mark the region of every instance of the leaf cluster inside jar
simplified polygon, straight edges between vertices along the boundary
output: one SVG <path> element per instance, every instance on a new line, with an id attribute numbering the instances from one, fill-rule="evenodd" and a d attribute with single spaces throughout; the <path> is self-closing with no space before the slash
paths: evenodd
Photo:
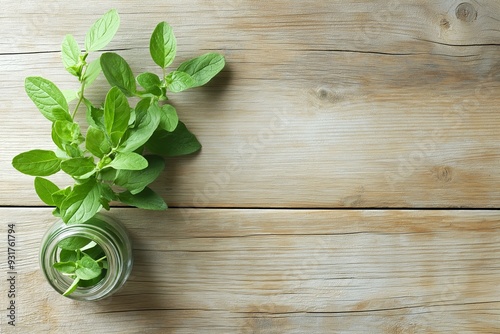
<path id="1" fill-rule="evenodd" d="M 151 58 L 160 68 L 160 73 L 145 72 L 135 76 L 126 60 L 115 52 L 94 53 L 107 46 L 118 30 L 120 19 L 116 10 L 110 10 L 92 25 L 86 35 L 84 51 L 72 35 L 66 35 L 62 44 L 62 61 L 66 70 L 78 79 L 81 87 L 77 90 L 61 90 L 50 80 L 37 76 L 25 78 L 25 91 L 44 117 L 52 123 L 52 139 L 56 147 L 54 150 L 35 149 L 20 154 L 13 158 L 12 164 L 18 171 L 35 177 L 35 189 L 41 200 L 49 206 L 55 206 L 54 214 L 68 224 L 83 222 L 91 218 L 103 208 L 109 210 L 111 202 L 116 201 L 144 209 L 163 210 L 167 208 L 166 202 L 148 186 L 161 174 L 165 166 L 163 158 L 194 153 L 202 147 L 197 139 L 179 119 L 176 109 L 170 104 L 168 95 L 204 85 L 224 68 L 225 58 L 217 53 L 208 53 L 183 62 L 171 72 L 166 69 L 174 62 L 177 51 L 177 43 L 173 30 L 166 21 L 157 25 L 150 38 L 149 49 Z M 87 99 L 87 89 L 102 72 L 110 86 L 102 105 L 98 105 Z M 75 181 L 73 185 L 61 188 L 45 177 L 60 171 L 70 175 Z M 80 109 L 85 109 L 87 125 L 82 127 L 75 118 Z"/>
<path id="2" fill-rule="evenodd" d="M 70 237 L 61 241 L 58 245 L 59 250 L 58 261 L 52 266 L 62 274 L 67 276 L 73 280 L 69 288 L 62 294 L 67 297 L 79 287 L 92 287 L 99 283 L 106 275 L 108 268 L 108 264 L 107 257 L 103 249 L 95 242 L 87 238 L 81 237 Z"/>

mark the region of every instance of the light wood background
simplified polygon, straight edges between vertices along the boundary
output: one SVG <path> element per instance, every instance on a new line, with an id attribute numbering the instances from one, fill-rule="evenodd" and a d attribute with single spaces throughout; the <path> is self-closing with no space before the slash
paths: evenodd
<path id="1" fill-rule="evenodd" d="M 2 333 L 291 333 L 500 333 L 500 130 L 500 2 L 493 0 L 424 0 L 250 1 L 240 0 L 134 1 L 2 2 L 0 53 L 1 92 L 0 219 L 2 226 L 0 239 L 6 246 L 7 224 L 16 222 L 18 261 L 17 328 L 7 325 L 6 247 L 0 247 L 1 292 L 0 319 Z M 157 71 L 148 54 L 149 36 L 157 23 L 166 19 L 173 27 L 178 40 L 177 63 L 205 52 L 216 51 L 226 55 L 227 68 L 206 87 L 170 96 L 181 117 L 204 145 L 197 155 L 167 161 L 167 169 L 154 187 L 173 208 L 159 213 L 119 207 L 111 214 L 124 222 L 133 237 L 136 263 L 130 280 L 117 295 L 96 303 L 75 302 L 56 295 L 40 275 L 37 259 L 40 238 L 54 219 L 36 196 L 31 178 L 15 171 L 10 164 L 13 155 L 34 148 L 52 148 L 49 125 L 24 93 L 24 77 L 41 74 L 66 89 L 77 85 L 62 67 L 59 49 L 65 33 L 72 33 L 81 43 L 90 24 L 111 7 L 119 10 L 122 26 L 107 50 L 116 50 L 128 60 L 135 72 Z M 102 99 L 105 82 L 101 77 L 88 92 L 94 100 Z M 62 185 L 68 180 L 59 174 L 53 180 Z"/>

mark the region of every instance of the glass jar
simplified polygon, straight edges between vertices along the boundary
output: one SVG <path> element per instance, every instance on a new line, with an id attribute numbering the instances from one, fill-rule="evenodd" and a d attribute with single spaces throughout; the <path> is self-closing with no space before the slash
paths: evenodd
<path id="1" fill-rule="evenodd" d="M 58 246 L 59 242 L 70 237 L 82 237 L 93 241 L 102 248 L 106 256 L 108 267 L 105 276 L 95 285 L 88 287 L 79 287 L 67 297 L 77 300 L 98 300 L 109 296 L 118 290 L 126 281 L 132 269 L 133 262 L 131 242 L 124 227 L 116 221 L 107 216 L 103 215 L 99 213 L 91 219 L 85 223 L 66 225 L 61 219 L 50 227 L 43 237 L 40 250 L 40 266 L 44 275 L 53 288 L 58 292 L 62 294 L 72 285 L 73 279 L 63 274 L 54 268 L 53 264 L 59 261 L 60 248 Z"/>

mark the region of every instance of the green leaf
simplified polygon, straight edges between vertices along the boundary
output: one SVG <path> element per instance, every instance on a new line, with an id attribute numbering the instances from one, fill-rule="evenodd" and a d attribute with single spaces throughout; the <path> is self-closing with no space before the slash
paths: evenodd
<path id="1" fill-rule="evenodd" d="M 85 254 L 81 259 L 76 262 L 77 268 L 75 271 L 76 276 L 82 280 L 90 280 L 100 275 L 102 270 L 98 262 Z"/>
<path id="2" fill-rule="evenodd" d="M 114 144 L 118 144 L 119 140 L 126 130 L 127 130 L 130 117 L 130 109 L 127 98 L 121 90 L 116 87 L 111 88 L 106 97 L 104 107 L 104 122 L 106 131 L 111 138 Z"/>
<path id="3" fill-rule="evenodd" d="M 60 190 L 57 185 L 46 179 L 41 177 L 36 177 L 34 181 L 34 184 L 35 190 L 40 199 L 46 204 L 50 206 L 55 206 L 55 203 L 52 197 L 52 194 Z"/>
<path id="4" fill-rule="evenodd" d="M 85 183 L 75 185 L 69 195 L 64 200 L 61 205 L 61 217 L 66 224 L 82 223 L 93 217 L 102 207 L 100 200 L 100 187 L 94 180 L 90 180 Z"/>
<path id="5" fill-rule="evenodd" d="M 127 191 L 119 194 L 119 199 L 122 203 L 137 207 L 138 208 L 150 210 L 166 210 L 167 206 L 163 199 L 147 186 L 144 190 L 137 194 L 133 194 Z"/>
<path id="6" fill-rule="evenodd" d="M 186 127 L 180 120 L 177 127 L 173 132 L 168 132 L 163 130 L 155 132 L 146 145 L 151 152 L 165 156 L 179 156 L 193 153 L 201 149 L 201 145 L 197 139 Z"/>
<path id="7" fill-rule="evenodd" d="M 104 132 L 100 129 L 90 125 L 87 131 L 86 142 L 86 149 L 91 153 L 96 156 L 100 158 L 107 154 L 111 151 L 111 146 Z"/>
<path id="8" fill-rule="evenodd" d="M 133 128 L 128 130 L 128 137 L 122 145 L 121 144 L 120 151 L 123 152 L 130 152 L 134 151 L 146 143 L 160 124 L 161 114 L 160 112 L 155 112 L 150 108 L 153 108 L 151 104 L 147 112 L 141 112 L 136 106 L 136 111 L 139 115 L 139 118 L 136 122 L 137 125 Z"/>
<path id="9" fill-rule="evenodd" d="M 91 176 L 87 174 L 90 174 L 95 171 L 96 165 L 91 157 L 86 158 L 82 157 L 78 157 L 80 158 L 75 158 L 66 160 L 61 162 L 61 168 L 63 171 L 71 176 L 76 177 Z"/>
<path id="10" fill-rule="evenodd" d="M 167 84 L 167 89 L 175 93 L 180 92 L 193 87 L 197 87 L 197 83 L 193 77 L 186 72 L 178 71 L 174 71 L 169 73 L 165 79 Z"/>
<path id="11" fill-rule="evenodd" d="M 100 64 L 104 75 L 111 86 L 115 86 L 119 88 L 128 96 L 132 96 L 136 91 L 136 85 L 134 76 L 132 71 L 130 67 L 126 61 L 122 57 L 115 53 L 109 52 L 101 55 L 100 60 Z"/>
<path id="12" fill-rule="evenodd" d="M 117 152 L 113 160 L 108 166 L 118 170 L 122 169 L 131 170 L 140 170 L 144 169 L 148 166 L 148 162 L 142 155 L 132 152 Z"/>
<path id="13" fill-rule="evenodd" d="M 161 109 L 160 128 L 169 132 L 173 132 L 177 127 L 179 122 L 179 119 L 176 110 L 173 106 L 169 104 L 166 104 L 161 107 Z"/>
<path id="14" fill-rule="evenodd" d="M 185 72 L 191 76 L 195 81 L 195 85 L 191 87 L 201 86 L 205 84 L 209 81 L 224 68 L 225 64 L 225 59 L 221 54 L 215 53 L 208 53 L 203 55 L 187 61 L 183 63 L 178 67 L 177 71 Z"/>
<path id="15" fill-rule="evenodd" d="M 119 27 L 120 23 L 120 19 L 118 14 L 116 10 L 112 9 L 106 13 L 92 25 L 89 31 L 87 32 L 85 40 L 85 47 L 87 52 L 95 51 L 99 50 L 105 47 L 112 39 L 116 33 Z"/>
<path id="16" fill-rule="evenodd" d="M 90 62 L 85 72 L 84 78 L 83 79 L 85 83 L 86 86 L 88 86 L 98 77 L 101 72 L 101 68 L 100 59 L 95 59 L 94 61 Z"/>
<path id="17" fill-rule="evenodd" d="M 55 84 L 48 80 L 41 77 L 27 77 L 25 80 L 25 89 L 27 94 L 44 116 L 51 121 L 57 120 L 53 113 L 54 109 L 61 109 L 69 114 L 68 108 L 68 104 L 64 95 Z"/>
<path id="18" fill-rule="evenodd" d="M 69 261 L 67 262 L 58 262 L 53 264 L 53 267 L 60 272 L 64 274 L 70 274 L 75 273 L 76 267 L 77 269 L 77 265 L 75 262 Z"/>
<path id="19" fill-rule="evenodd" d="M 69 73 L 78 77 L 81 72 L 81 68 L 83 64 L 80 60 L 80 56 L 81 52 L 80 48 L 73 36 L 68 34 L 64 38 L 61 49 L 62 51 L 61 55 L 63 63 L 65 68 Z"/>
<path id="20" fill-rule="evenodd" d="M 91 242 L 91 240 L 85 237 L 78 237 L 74 236 L 76 237 L 68 237 L 62 240 L 58 243 L 58 247 L 64 250 L 73 251 L 75 251 L 81 248 L 82 248 Z"/>
<path id="21" fill-rule="evenodd" d="M 139 171 L 123 170 L 119 170 L 116 176 L 115 180 L 115 184 L 123 187 L 130 191 L 131 194 L 136 194 L 144 190 L 144 188 L 156 179 L 160 175 L 164 168 L 165 164 L 163 158 L 155 155 L 144 156 L 148 162 L 148 168 Z"/>
<path id="22" fill-rule="evenodd" d="M 149 90 L 153 88 L 158 87 L 161 85 L 161 81 L 159 77 L 156 74 L 148 72 L 141 73 L 143 74 L 138 75 L 136 79 L 140 86 L 147 90 Z"/>
<path id="23" fill-rule="evenodd" d="M 62 262 L 75 262 L 78 260 L 76 251 L 72 250 L 61 249 L 60 253 L 59 254 L 59 261 Z"/>
<path id="24" fill-rule="evenodd" d="M 37 149 L 22 153 L 14 157 L 12 163 L 14 168 L 15 168 L 22 173 L 33 176 L 48 176 L 53 174 L 59 171 L 60 169 L 61 160 L 59 159 L 53 151 L 41 150 Z"/>
<path id="25" fill-rule="evenodd" d="M 173 61 L 175 57 L 176 53 L 176 39 L 172 29 L 167 22 L 160 22 L 156 27 L 152 34 L 150 41 L 150 53 L 152 58 L 156 64 L 163 68 L 168 67 Z"/>

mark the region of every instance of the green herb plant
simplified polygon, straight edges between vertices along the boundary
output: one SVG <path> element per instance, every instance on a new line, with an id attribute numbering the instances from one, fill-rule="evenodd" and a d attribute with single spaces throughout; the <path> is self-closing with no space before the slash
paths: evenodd
<path id="1" fill-rule="evenodd" d="M 53 213 L 67 224 L 83 223 L 91 218 L 103 208 L 109 211 L 112 200 L 143 209 L 164 210 L 167 206 L 163 199 L 148 186 L 164 169 L 164 157 L 192 154 L 202 147 L 197 139 L 179 119 L 176 110 L 168 101 L 167 93 L 176 93 L 205 84 L 223 69 L 225 62 L 224 57 L 217 53 L 208 53 L 181 63 L 174 71 L 166 71 L 176 57 L 177 43 L 172 29 L 166 21 L 157 25 L 150 38 L 149 49 L 152 60 L 161 68 L 161 75 L 145 71 L 135 77 L 130 67 L 124 58 L 114 52 L 94 53 L 107 46 L 119 28 L 120 20 L 117 10 L 110 10 L 94 23 L 86 34 L 83 52 L 73 35 L 66 35 L 62 43 L 62 61 L 66 70 L 78 79 L 81 87 L 77 90 L 60 90 L 53 82 L 39 76 L 28 77 L 25 81 L 25 91 L 45 118 L 52 122 L 52 140 L 56 146 L 55 150 L 34 149 L 15 156 L 11 164 L 19 171 L 35 177 L 34 183 L 35 191 L 43 202 L 50 206 L 55 206 Z M 73 239 L 60 246 L 60 262 L 54 264 L 55 269 L 75 279 L 66 294 L 72 293 L 77 287 L 93 285 L 101 279 L 106 270 L 106 257 L 101 248 L 90 240 Z M 103 105 L 96 105 L 86 97 L 87 89 L 102 72 L 111 87 L 105 97 Z M 45 177 L 60 171 L 66 172 L 74 181 L 73 185 L 61 188 Z M 87 125 L 79 124 L 75 118 L 80 109 L 85 109 Z M 91 55 L 97 56 L 95 60 L 89 61 Z"/>

